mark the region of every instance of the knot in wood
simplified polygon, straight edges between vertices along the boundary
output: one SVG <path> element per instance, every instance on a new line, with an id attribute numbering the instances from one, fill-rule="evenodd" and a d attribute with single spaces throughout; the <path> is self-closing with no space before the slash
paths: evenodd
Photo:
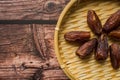
<path id="1" fill-rule="evenodd" d="M 47 3 L 46 1 L 45 7 L 46 11 L 50 13 L 52 13 L 56 11 L 57 9 L 57 4 L 56 3 L 52 1 L 48 1 Z"/>

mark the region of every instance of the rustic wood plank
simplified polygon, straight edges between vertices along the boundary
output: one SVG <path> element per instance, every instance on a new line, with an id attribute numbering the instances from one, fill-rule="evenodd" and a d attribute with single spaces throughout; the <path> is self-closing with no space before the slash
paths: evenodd
<path id="1" fill-rule="evenodd" d="M 44 77 L 43 75 L 43 80 L 69 80 L 63 73 L 61 70 L 45 70 L 43 73 Z M 52 76 L 51 77 L 51 75 L 52 75 Z"/>
<path id="2" fill-rule="evenodd" d="M 59 64 L 58 63 L 54 52 L 53 39 L 55 25 L 19 25 L 16 24 L 12 25 L 0 25 L 0 63 L 0 80 L 40 80 L 68 80 L 68 79 L 60 68 Z M 55 75 L 54 76 L 51 74 L 55 73 Z"/>
<path id="3" fill-rule="evenodd" d="M 56 58 L 54 50 L 54 45 L 53 41 L 54 43 L 53 38 L 54 40 L 53 36 L 54 38 L 54 31 L 55 25 L 44 25 L 34 24 L 33 27 L 33 33 L 37 35 L 36 36 L 34 39 L 37 39 L 35 43 L 40 45 L 37 46 L 39 50 L 38 50 L 44 58 L 44 60 L 47 60 L 48 62 L 48 68 L 44 68 L 44 70 L 42 74 L 41 73 L 42 78 L 41 76 L 40 80 L 68 80 L 68 77 L 66 77 L 62 70 L 61 70 Z M 53 73 L 56 73 L 54 76 Z"/>
<path id="4" fill-rule="evenodd" d="M 0 78 L 0 80 L 33 80 L 31 79 L 25 78 L 21 78 L 17 79 L 19 78 L 7 77 L 3 77 L 5 78 Z"/>
<path id="5" fill-rule="evenodd" d="M 37 53 L 36 55 L 35 50 L 34 46 L 35 47 L 34 43 L 33 38 L 31 27 L 31 25 L 0 25 L 0 39 L 1 37 L 0 42 L 0 80 L 5 79 L 7 80 L 12 79 L 14 80 L 19 79 L 26 79 L 26 80 L 28 79 L 35 74 L 35 73 L 41 66 L 45 64 L 41 60 L 41 58 L 37 57 Z M 35 69 L 32 69 L 33 68 Z"/>
<path id="6" fill-rule="evenodd" d="M 0 0 L 0 20 L 14 20 L 12 19 L 17 20 L 15 19 L 20 20 L 32 20 L 30 19 L 35 20 L 57 20 L 59 16 L 60 13 L 65 6 L 69 1 L 70 0 Z"/>

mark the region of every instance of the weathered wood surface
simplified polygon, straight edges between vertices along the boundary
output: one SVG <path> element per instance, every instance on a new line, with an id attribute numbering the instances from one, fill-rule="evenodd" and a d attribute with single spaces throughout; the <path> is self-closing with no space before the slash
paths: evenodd
<path id="1" fill-rule="evenodd" d="M 32 20 L 30 19 L 35 20 L 57 20 L 61 11 L 62 11 L 65 6 L 70 0 L 0 0 L 0 20 L 14 20 L 12 19 L 17 20 L 15 19 L 20 20 Z"/>
<path id="2" fill-rule="evenodd" d="M 56 58 L 53 47 L 53 38 L 55 25 L 34 25 L 21 25 L 15 24 L 13 25 L 0 25 L 0 80 L 69 80 L 65 75 L 62 70 L 61 70 Z"/>
<path id="3" fill-rule="evenodd" d="M 67 76 L 64 74 L 59 65 L 57 61 L 53 47 L 53 38 L 55 25 L 47 24 L 49 25 L 44 24 L 10 24 L 2 25 L 0 21 L 0 80 L 69 80 Z M 42 23 L 44 21 L 48 21 L 43 23 L 48 23 L 49 20 L 57 21 L 58 18 L 60 13 L 63 9 L 65 6 L 70 0 L 0 0 L 0 20 L 8 20 L 8 22 L 11 20 L 22 20 L 20 21 L 27 20 L 36 20 L 40 20 L 41 22 Z"/>

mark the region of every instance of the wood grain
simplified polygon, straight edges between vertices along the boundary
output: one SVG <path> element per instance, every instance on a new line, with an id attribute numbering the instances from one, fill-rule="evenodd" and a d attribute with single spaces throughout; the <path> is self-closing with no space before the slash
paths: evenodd
<path id="1" fill-rule="evenodd" d="M 35 20 L 57 20 L 61 11 L 62 11 L 65 6 L 70 0 L 0 0 L 0 20 L 32 20 L 30 19 Z"/>
<path id="2" fill-rule="evenodd" d="M 16 24 L 12 25 L 0 25 L 0 80 L 68 80 L 68 79 L 60 68 L 59 64 L 58 63 L 54 52 L 53 39 L 55 25 L 35 25 L 37 24 L 31 25 L 27 24 L 25 25 Z"/>

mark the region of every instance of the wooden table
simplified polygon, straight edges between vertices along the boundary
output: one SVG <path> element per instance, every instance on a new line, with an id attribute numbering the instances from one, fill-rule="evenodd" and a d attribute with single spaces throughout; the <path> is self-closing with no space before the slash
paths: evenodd
<path id="1" fill-rule="evenodd" d="M 65 6 L 69 1 L 70 0 L 0 0 L 0 80 L 69 80 L 63 72 L 60 67 L 57 61 L 54 50 L 53 35 L 54 37 L 54 29 L 59 15 Z"/>

